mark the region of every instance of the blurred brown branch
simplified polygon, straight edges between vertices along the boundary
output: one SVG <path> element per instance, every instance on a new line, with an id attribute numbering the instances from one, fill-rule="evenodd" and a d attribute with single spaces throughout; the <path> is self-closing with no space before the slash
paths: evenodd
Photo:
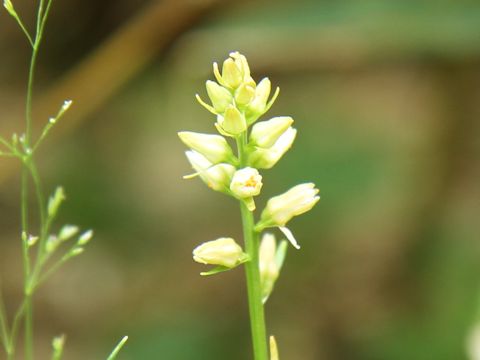
<path id="1" fill-rule="evenodd" d="M 54 114 L 65 99 L 72 99 L 74 103 L 74 109 L 70 111 L 66 117 L 65 123 L 55 131 L 56 136 L 72 130 L 90 114 L 97 109 L 125 84 L 149 64 L 163 50 L 170 44 L 172 40 L 188 29 L 194 22 L 198 20 L 220 0 L 168 0 L 164 1 L 154 0 L 137 14 L 131 21 L 121 28 L 96 50 L 92 53 L 36 100 L 34 112 L 35 124 L 37 131 L 43 127 L 49 117 Z M 6 166 L 2 166 L 0 174 L 0 184 L 12 174 L 15 167 L 15 162 L 8 162 Z M 14 118 L 22 118 L 20 111 Z"/>

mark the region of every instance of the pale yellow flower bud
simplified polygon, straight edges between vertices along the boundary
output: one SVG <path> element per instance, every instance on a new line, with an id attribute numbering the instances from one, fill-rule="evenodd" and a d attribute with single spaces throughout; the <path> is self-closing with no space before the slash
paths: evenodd
<path id="1" fill-rule="evenodd" d="M 275 144 L 282 134 L 284 134 L 293 122 L 293 119 L 290 117 L 276 117 L 269 120 L 256 123 L 252 128 L 250 139 L 251 143 L 256 146 L 263 148 L 270 148 Z"/>
<path id="2" fill-rule="evenodd" d="M 264 303 L 267 301 L 274 287 L 275 283 L 278 278 L 281 269 L 286 255 L 287 247 L 287 241 L 282 241 L 278 247 L 274 235 L 269 233 L 265 233 L 262 238 L 259 251 L 259 268 L 261 281 L 262 297 Z"/>
<path id="3" fill-rule="evenodd" d="M 275 92 L 272 98 L 268 101 L 270 95 L 271 89 L 271 81 L 267 78 L 263 78 L 260 82 L 256 87 L 255 91 L 255 95 L 252 101 L 248 104 L 246 115 L 248 120 L 248 124 L 252 124 L 254 122 L 262 115 L 270 109 L 277 97 L 279 93 L 279 88 L 277 87 Z"/>
<path id="4" fill-rule="evenodd" d="M 277 344 L 274 336 L 273 335 L 269 337 L 270 349 L 270 360 L 279 360 L 279 354 Z"/>
<path id="5" fill-rule="evenodd" d="M 232 95 L 230 91 L 219 85 L 216 82 L 208 80 L 206 83 L 206 87 L 208 95 L 216 112 L 223 113 L 229 104 L 230 105 L 232 103 L 233 99 Z"/>
<path id="6" fill-rule="evenodd" d="M 232 268 L 236 266 L 244 260 L 245 255 L 241 247 L 231 238 L 220 238 L 216 240 L 206 242 L 200 245 L 193 250 L 193 259 L 197 262 L 204 264 L 225 266 L 223 267 Z"/>
<path id="7" fill-rule="evenodd" d="M 223 163 L 214 165 L 211 162 L 198 152 L 192 150 L 186 152 L 186 155 L 193 168 L 197 171 L 197 175 L 211 188 L 216 191 L 227 192 L 233 175 L 236 169 L 232 165 Z"/>
<path id="8" fill-rule="evenodd" d="M 250 74 L 250 69 L 246 57 L 237 51 L 229 53 L 231 54 L 228 55 L 235 60 L 235 63 L 240 70 L 241 73 L 243 77 L 242 81 L 247 81 L 251 79 Z"/>
<path id="9" fill-rule="evenodd" d="M 261 215 L 260 225 L 261 224 L 263 228 L 274 226 L 285 226 L 288 221 L 292 218 L 308 211 L 319 201 L 320 197 L 317 195 L 319 191 L 313 183 L 306 183 L 295 186 L 283 194 L 274 197 L 270 199 Z"/>
<path id="10" fill-rule="evenodd" d="M 217 128 L 223 135 L 232 136 L 237 136 L 246 130 L 247 126 L 245 118 L 243 114 L 237 109 L 233 106 L 230 105 L 225 111 L 224 116 L 218 115 L 217 118 Z"/>
<path id="11" fill-rule="evenodd" d="M 222 69 L 222 78 L 224 82 L 228 87 L 233 88 L 237 88 L 241 84 L 243 79 L 243 75 L 241 70 L 232 58 L 229 58 L 224 61 Z"/>
<path id="12" fill-rule="evenodd" d="M 218 135 L 204 134 L 188 131 L 178 132 L 178 135 L 184 144 L 201 154 L 208 160 L 214 164 L 222 162 L 232 162 L 235 158 L 231 148 L 223 137 Z"/>
<path id="13" fill-rule="evenodd" d="M 273 146 L 267 149 L 259 148 L 255 149 L 249 156 L 249 165 L 256 168 L 267 169 L 272 168 L 291 147 L 296 136 L 296 129 L 289 127 L 277 140 L 273 145 Z"/>
<path id="14" fill-rule="evenodd" d="M 235 95 L 235 99 L 236 103 L 240 106 L 245 106 L 251 102 L 255 95 L 255 90 L 253 86 L 248 85 L 244 83 L 236 90 Z"/>
<path id="15" fill-rule="evenodd" d="M 261 243 L 259 253 L 259 266 L 261 283 L 262 293 L 262 297 L 265 303 L 272 291 L 275 283 L 279 275 L 279 270 L 275 261 L 276 245 L 275 238 L 273 234 L 266 233 L 263 237 Z"/>
<path id="16" fill-rule="evenodd" d="M 248 63 L 246 59 L 243 55 L 238 52 L 233 52 L 229 54 L 230 57 L 223 62 L 222 70 L 222 74 L 220 74 L 217 63 L 213 63 L 213 71 L 216 78 L 219 83 L 224 86 L 233 90 L 238 88 L 239 86 L 243 84 L 255 87 L 255 83 L 250 74 L 250 69 Z"/>
<path id="17" fill-rule="evenodd" d="M 260 193 L 262 186 L 262 177 L 259 173 L 257 169 L 247 167 L 236 171 L 233 177 L 230 185 L 230 189 L 235 196 L 239 198 L 246 198 L 256 196 Z"/>
<path id="18" fill-rule="evenodd" d="M 250 105 L 250 109 L 255 112 L 263 112 L 266 106 L 271 90 L 271 81 L 267 78 L 263 78 L 257 86 L 255 90 L 255 97 Z"/>

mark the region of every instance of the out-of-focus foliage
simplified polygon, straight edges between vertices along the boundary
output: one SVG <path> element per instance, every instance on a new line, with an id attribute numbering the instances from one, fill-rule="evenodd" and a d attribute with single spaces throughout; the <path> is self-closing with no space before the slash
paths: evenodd
<path id="1" fill-rule="evenodd" d="M 295 146 L 275 168 L 262 174 L 271 185 L 257 202 L 260 209 L 268 197 L 285 191 L 302 177 L 319 185 L 323 199 L 311 213 L 290 223 L 303 250 L 289 253 L 287 266 L 266 309 L 271 332 L 276 335 L 282 359 L 386 360 L 465 359 L 465 339 L 477 313 L 480 278 L 480 5 L 474 1 L 283 1 L 225 2 L 209 11 L 200 22 L 190 24 L 189 30 L 171 40 L 169 48 L 139 69 L 129 82 L 82 120 L 72 132 L 60 133 L 70 119 L 66 117 L 38 160 L 50 187 L 63 183 L 68 197 L 63 216 L 75 224 L 92 226 L 98 235 L 88 251 L 48 283 L 37 299 L 37 349 L 48 349 L 51 335 L 68 332 L 65 356 L 69 359 L 100 359 L 111 347 L 111 339 L 129 333 L 130 339 L 119 359 L 247 359 L 250 344 L 243 274 L 240 270 L 201 280 L 198 267 L 190 260 L 193 246 L 226 233 L 239 240 L 241 232 L 236 204 L 207 191 L 200 182 L 185 183 L 180 176 L 190 172 L 175 132 L 186 129 L 214 133 L 210 118 L 194 99 L 195 92 L 203 95 L 212 60 L 221 61 L 232 49 L 246 54 L 257 79 L 268 73 L 282 92 L 270 115 L 292 115 L 300 132 Z M 45 92 L 131 20 L 149 1 L 58 2 L 40 61 L 37 94 Z M 13 115 L 22 110 L 27 48 L 6 14 L 0 14 L 0 132 L 19 128 Z M 0 269 L 9 307 L 16 303 L 21 275 L 17 232 L 19 221 L 17 177 L 6 177 L 0 187 Z M 94 77 L 82 91 L 102 93 Z M 18 5 L 28 18 L 29 3 Z M 4 160 L 0 171 L 10 171 Z"/>

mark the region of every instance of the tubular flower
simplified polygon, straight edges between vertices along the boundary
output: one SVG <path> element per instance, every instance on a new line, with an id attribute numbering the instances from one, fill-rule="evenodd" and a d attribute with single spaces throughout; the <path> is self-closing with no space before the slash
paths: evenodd
<path id="1" fill-rule="evenodd" d="M 267 78 L 263 78 L 260 82 L 255 89 L 255 94 L 253 99 L 248 106 L 246 113 L 249 125 L 253 123 L 262 115 L 270 109 L 277 97 L 279 93 L 279 88 L 277 87 L 275 92 L 269 102 L 268 99 L 270 95 L 271 89 L 271 81 Z"/>
<path id="2" fill-rule="evenodd" d="M 224 115 L 217 115 L 217 122 L 215 125 L 217 129 L 222 135 L 234 137 L 238 136 L 245 131 L 246 131 L 247 127 L 245 116 L 235 107 L 233 105 L 229 105 L 225 111 Z"/>
<path id="3" fill-rule="evenodd" d="M 270 148 L 266 149 L 258 147 L 249 154 L 249 165 L 256 168 L 264 169 L 268 169 L 273 167 L 291 147 L 294 141 L 296 136 L 297 130 L 291 127 L 289 127 L 277 140 Z"/>
<path id="4" fill-rule="evenodd" d="M 250 137 L 250 141 L 252 145 L 257 146 L 263 148 L 269 148 L 273 146 L 276 142 L 290 127 L 293 122 L 293 118 L 286 116 L 280 117 L 275 117 L 267 121 L 259 122 L 253 125 Z"/>
<path id="5" fill-rule="evenodd" d="M 260 222 L 256 225 L 256 230 L 259 231 L 269 227 L 279 227 L 294 247 L 299 248 L 299 246 L 290 230 L 284 226 L 292 218 L 308 211 L 319 201 L 320 197 L 317 195 L 319 191 L 313 183 L 306 183 L 295 186 L 283 194 L 274 197 L 268 200 L 267 204 L 261 215 Z"/>
<path id="6" fill-rule="evenodd" d="M 198 175 L 208 186 L 214 190 L 222 192 L 227 192 L 233 175 L 235 171 L 235 167 L 232 165 L 224 163 L 213 165 L 211 162 L 198 152 L 192 150 L 190 151 L 186 151 L 186 155 L 193 168 L 198 172 L 185 178 L 190 178 Z"/>
<path id="7" fill-rule="evenodd" d="M 205 134 L 187 131 L 178 132 L 178 135 L 182 142 L 193 150 L 203 155 L 208 160 L 214 164 L 222 162 L 233 162 L 235 159 L 231 148 L 223 137 L 219 135 Z"/>
<path id="8" fill-rule="evenodd" d="M 233 98 L 230 91 L 219 85 L 216 82 L 208 80 L 206 83 L 206 87 L 208 95 L 216 112 L 223 113 L 229 104 L 230 105 L 232 102 Z"/>
<path id="9" fill-rule="evenodd" d="M 262 238 L 259 251 L 259 266 L 261 282 L 262 296 L 263 304 L 267 301 L 273 289 L 283 264 L 286 254 L 287 245 L 286 241 L 282 241 L 277 248 L 275 236 L 269 233 L 265 233 Z"/>
<path id="10" fill-rule="evenodd" d="M 219 238 L 219 239 L 206 242 L 200 245 L 193 250 L 193 257 L 194 261 L 204 264 L 223 266 L 227 268 L 232 268 L 236 266 L 244 260 L 245 255 L 241 247 L 231 238 Z"/>

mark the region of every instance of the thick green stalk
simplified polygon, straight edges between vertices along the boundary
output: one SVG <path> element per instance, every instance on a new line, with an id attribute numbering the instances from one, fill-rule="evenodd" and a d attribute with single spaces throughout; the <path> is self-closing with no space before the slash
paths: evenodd
<path id="1" fill-rule="evenodd" d="M 252 212 L 248 210 L 247 206 L 242 200 L 240 204 L 243 229 L 245 246 L 245 250 L 250 257 L 250 261 L 245 263 L 246 280 L 247 284 L 248 300 L 250 319 L 252 339 L 254 356 L 254 360 L 268 360 L 268 352 L 265 319 L 260 280 L 259 261 L 259 246 L 258 235 L 254 230 L 254 220 Z M 246 134 L 237 141 L 240 162 L 241 166 L 245 166 L 245 154 Z"/>

